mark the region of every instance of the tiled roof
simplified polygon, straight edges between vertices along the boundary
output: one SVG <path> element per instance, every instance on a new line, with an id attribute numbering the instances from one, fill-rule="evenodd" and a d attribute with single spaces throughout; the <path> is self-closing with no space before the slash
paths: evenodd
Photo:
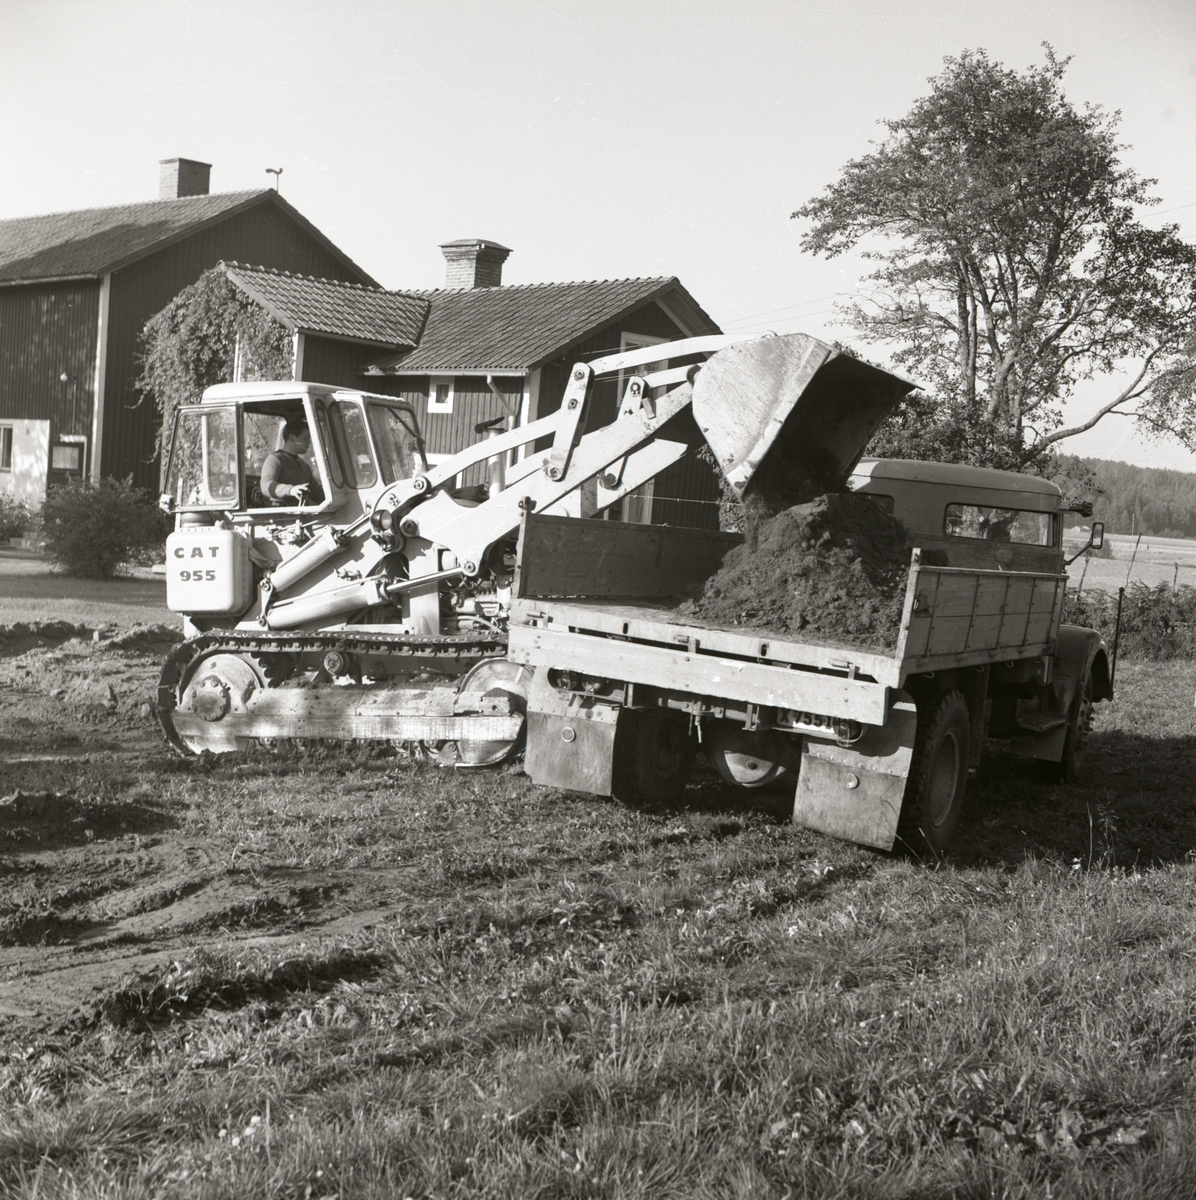
<path id="1" fill-rule="evenodd" d="M 183 198 L 0 220 L 0 283 L 77 276 L 98 276 L 212 222 L 274 193 L 259 190 Z"/>
<path id="2" fill-rule="evenodd" d="M 4 220 L 0 220 L 0 286 L 68 277 L 96 277 L 126 265 L 246 209 L 265 203 L 282 212 L 336 257 L 361 282 L 374 285 L 375 281 L 274 190 L 266 189 L 164 200 Z"/>
<path id="3" fill-rule="evenodd" d="M 234 263 L 222 264 L 229 278 L 281 322 L 293 329 L 393 347 L 412 347 L 417 344 L 430 306 L 427 299 L 416 295 L 292 274 L 271 269 Z"/>
<path id="4" fill-rule="evenodd" d="M 650 278 L 432 291 L 412 293 L 427 298 L 432 304 L 417 348 L 373 363 L 371 373 L 431 373 L 463 371 L 528 371 L 571 349 L 605 325 L 653 300 L 662 300 L 687 327 L 686 333 L 714 333 L 720 330 L 674 277 Z"/>

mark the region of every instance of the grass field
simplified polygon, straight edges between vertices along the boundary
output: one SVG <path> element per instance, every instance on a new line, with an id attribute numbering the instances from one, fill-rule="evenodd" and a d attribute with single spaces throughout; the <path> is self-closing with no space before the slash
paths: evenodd
<path id="1" fill-rule="evenodd" d="M 181 625 L 180 619 L 166 608 L 165 578 L 140 570 L 135 574 L 107 580 L 78 579 L 55 573 L 48 559 L 25 552 L 0 551 L 0 626 L 32 621 L 63 620 L 83 625 L 126 625 L 136 622 L 160 622 Z"/>
<path id="2" fill-rule="evenodd" d="M 1173 585 L 1196 585 L 1196 541 L 1143 536 L 1140 541 L 1137 537 L 1123 534 L 1105 534 L 1106 555 L 1079 559 L 1068 568 L 1070 587 L 1073 591 L 1082 584 L 1084 589 L 1097 588 L 1114 593 L 1128 582 L 1141 582 L 1152 587 L 1164 582 Z M 1080 546 L 1069 543 L 1068 554 L 1074 553 Z"/>
<path id="3" fill-rule="evenodd" d="M 64 863 L 119 877 L 170 845 L 256 895 L 182 931 L 179 951 L 150 975 L 130 973 L 87 1007 L 49 1021 L 0 1022 L 0 1194 L 17 1196 L 522 1197 L 1188 1197 L 1196 1195 L 1196 923 L 1196 751 L 1192 665 L 1122 663 L 1116 703 L 1100 706 L 1085 784 L 1050 788 L 1025 763 L 993 761 L 974 782 L 958 846 L 943 863 L 874 853 L 789 826 L 786 793 L 735 794 L 703 774 L 677 809 L 645 811 L 532 786 L 518 770 L 458 775 L 404 760 L 327 754 L 183 764 L 147 740 L 134 754 L 4 765 L 12 785 L 47 788 L 86 817 L 39 831 L 0 821 L 0 929 L 32 955 L 68 939 L 71 905 L 108 904 L 102 884 L 68 884 Z M 390 890 L 342 934 L 333 921 L 305 934 L 305 913 L 349 911 L 351 887 L 384 878 Z M 303 878 L 277 893 L 268 881 Z M 129 933 L 109 939 L 118 958 Z"/>

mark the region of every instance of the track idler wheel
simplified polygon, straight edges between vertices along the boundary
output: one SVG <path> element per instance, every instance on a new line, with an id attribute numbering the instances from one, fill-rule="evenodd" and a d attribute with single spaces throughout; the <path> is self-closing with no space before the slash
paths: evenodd
<path id="1" fill-rule="evenodd" d="M 254 745 L 255 739 L 237 736 L 222 728 L 222 719 L 230 714 L 244 712 L 254 694 L 268 685 L 260 666 L 252 657 L 234 652 L 217 652 L 201 658 L 189 670 L 178 687 L 176 703 L 170 713 L 160 713 L 170 741 L 196 755 L 203 752 L 224 753 L 249 749 Z"/>
<path id="2" fill-rule="evenodd" d="M 506 699 L 511 713 L 526 714 L 528 688 L 533 669 L 505 658 L 493 658 L 480 661 L 461 677 L 458 687 L 458 696 L 477 697 L 483 708 L 487 699 Z M 428 744 L 424 747 L 429 756 L 440 765 L 474 768 L 497 765 L 516 755 L 524 742 L 526 726 L 516 740 L 497 741 L 466 739 Z"/>

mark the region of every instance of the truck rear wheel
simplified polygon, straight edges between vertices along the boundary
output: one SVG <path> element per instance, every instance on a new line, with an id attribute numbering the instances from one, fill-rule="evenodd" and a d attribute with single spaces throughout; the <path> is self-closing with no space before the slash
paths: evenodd
<path id="1" fill-rule="evenodd" d="M 907 843 L 928 848 L 936 855 L 944 852 L 956 830 L 962 813 L 968 773 L 971 718 L 965 698 L 958 690 L 933 697 L 925 706 L 919 704 L 918 725 L 911 769 L 906 785 L 901 821 L 901 835 Z"/>
<path id="2" fill-rule="evenodd" d="M 696 740 L 689 730 L 688 718 L 682 714 L 658 708 L 642 710 L 626 709 L 620 714 L 614 749 L 612 793 L 615 799 L 625 802 L 652 803 L 673 803 L 678 800 L 688 781 L 696 755 Z"/>
<path id="3" fill-rule="evenodd" d="M 703 751 L 718 773 L 727 783 L 740 788 L 751 789 L 762 788 L 776 780 L 786 770 L 781 761 L 783 749 L 780 743 L 780 737 L 775 731 L 749 732 L 733 720 L 711 721 L 703 730 Z"/>

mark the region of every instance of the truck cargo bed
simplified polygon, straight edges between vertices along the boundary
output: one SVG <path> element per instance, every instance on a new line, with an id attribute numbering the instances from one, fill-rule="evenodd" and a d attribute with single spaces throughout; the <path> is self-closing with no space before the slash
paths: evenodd
<path id="1" fill-rule="evenodd" d="M 670 605 L 658 564 L 684 560 L 691 570 L 687 584 L 712 573 L 734 539 L 724 534 L 527 515 L 520 544 L 520 568 L 512 601 L 509 655 L 516 661 L 735 701 L 843 715 L 870 724 L 883 724 L 889 689 L 902 688 L 909 675 L 1037 657 L 1053 649 L 1067 578 L 1061 574 L 977 570 L 926 565 L 918 548 L 913 551 L 898 642 L 892 651 L 840 643 L 800 639 L 763 630 L 717 627 L 681 616 Z M 620 595 L 574 596 L 563 594 L 578 578 L 574 557 L 602 560 L 602 545 L 618 541 Z M 625 595 L 638 579 L 646 596 Z M 698 548 L 704 545 L 709 563 L 703 566 Z"/>

